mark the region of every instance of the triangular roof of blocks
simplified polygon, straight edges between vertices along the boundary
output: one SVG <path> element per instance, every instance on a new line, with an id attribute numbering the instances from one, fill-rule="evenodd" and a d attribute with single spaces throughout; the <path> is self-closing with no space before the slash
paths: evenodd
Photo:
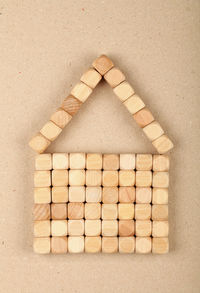
<path id="1" fill-rule="evenodd" d="M 56 112 L 52 114 L 49 121 L 43 126 L 39 133 L 34 136 L 30 141 L 29 144 L 32 149 L 39 153 L 43 153 L 47 148 L 51 142 L 55 140 L 76 113 L 77 113 L 81 106 L 91 94 L 93 90 L 104 77 L 105 81 L 111 86 L 114 92 L 133 117 L 136 122 L 144 132 L 158 152 L 158 153 L 163 154 L 167 152 L 173 148 L 173 144 L 166 134 L 165 134 L 163 129 L 160 125 L 154 118 L 152 114 L 143 101 L 135 92 L 133 87 L 129 84 L 121 70 L 114 66 L 114 63 L 105 55 L 101 55 L 92 63 L 92 67 L 87 70 L 81 77 L 80 82 L 74 86 L 70 93 L 64 100 L 60 108 L 58 108 Z"/>

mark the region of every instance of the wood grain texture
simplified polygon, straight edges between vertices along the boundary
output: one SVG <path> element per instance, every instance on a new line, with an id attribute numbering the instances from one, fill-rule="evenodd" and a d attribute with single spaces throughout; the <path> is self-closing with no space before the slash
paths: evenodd
<path id="1" fill-rule="evenodd" d="M 113 62 L 105 55 L 101 55 L 101 56 L 94 60 L 94 63 L 93 61 L 92 65 L 101 75 L 103 75 L 108 71 L 114 66 Z"/>
<path id="2" fill-rule="evenodd" d="M 115 67 L 114 67 L 108 71 L 104 76 L 104 78 L 109 85 L 113 88 L 115 87 L 125 80 L 125 76 L 121 71 L 121 70 Z"/>
<path id="3" fill-rule="evenodd" d="M 75 96 L 70 95 L 66 98 L 65 98 L 61 106 L 61 108 L 65 110 L 66 112 L 72 116 L 74 116 L 80 108 L 82 104 L 83 103 L 74 97 Z"/>
<path id="4" fill-rule="evenodd" d="M 63 129 L 70 121 L 72 118 L 72 116 L 68 113 L 62 109 L 60 107 L 56 112 L 51 115 L 50 120 L 53 122 L 59 127 Z"/>

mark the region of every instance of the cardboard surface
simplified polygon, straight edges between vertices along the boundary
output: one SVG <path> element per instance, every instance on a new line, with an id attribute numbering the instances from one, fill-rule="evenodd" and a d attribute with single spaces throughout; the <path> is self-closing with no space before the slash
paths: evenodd
<path id="1" fill-rule="evenodd" d="M 53 292 L 199 292 L 200 288 L 199 209 L 199 192 L 200 188 L 199 171 L 200 148 L 199 131 L 199 110 L 200 50 L 199 19 L 200 1 L 163 1 L 159 0 L 147 1 L 116 0 L 106 1 L 46 1 L 10 1 L 2 0 L 0 6 L 0 62 L 1 66 L 0 85 L 1 96 L 0 101 L 1 149 L 0 172 L 1 183 L 0 196 L 0 292 L 24 292 L 28 293 Z M 170 192 L 170 254 L 162 256 L 148 255 L 90 255 L 40 256 L 32 253 L 32 220 L 33 188 L 34 153 L 28 146 L 29 139 L 40 129 L 90 64 L 95 57 L 105 52 L 124 72 L 136 91 L 144 100 L 175 144 L 175 148 L 171 153 Z M 154 152 L 153 147 L 105 83 L 101 83 L 60 137 L 50 146 L 49 151 L 118 152 Z"/>

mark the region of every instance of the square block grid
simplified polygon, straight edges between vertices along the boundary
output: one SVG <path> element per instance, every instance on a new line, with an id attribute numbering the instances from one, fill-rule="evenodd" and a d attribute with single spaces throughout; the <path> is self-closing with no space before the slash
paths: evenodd
<path id="1" fill-rule="evenodd" d="M 34 186 L 34 251 L 41 254 L 52 253 L 96 253 L 100 252 L 107 253 L 137 253 L 144 254 L 151 253 L 163 254 L 169 251 L 168 234 L 168 197 L 169 175 L 169 158 L 165 155 L 139 154 L 116 154 L 55 153 L 37 155 L 35 162 Z"/>

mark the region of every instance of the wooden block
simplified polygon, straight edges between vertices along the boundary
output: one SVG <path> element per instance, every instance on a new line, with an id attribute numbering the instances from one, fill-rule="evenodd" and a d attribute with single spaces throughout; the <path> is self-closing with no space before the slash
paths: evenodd
<path id="1" fill-rule="evenodd" d="M 37 204 L 43 204 L 50 203 L 51 201 L 51 189 L 49 187 L 45 187 L 43 188 L 34 188 L 34 203 Z"/>
<path id="2" fill-rule="evenodd" d="M 168 204 L 168 189 L 166 188 L 153 188 L 153 192 L 152 201 L 153 204 Z"/>
<path id="3" fill-rule="evenodd" d="M 66 153 L 54 153 L 53 156 L 53 169 L 68 169 L 69 165 L 68 158 L 68 154 Z"/>
<path id="4" fill-rule="evenodd" d="M 166 155 L 154 155 L 153 158 L 153 170 L 156 171 L 168 171 L 169 169 L 169 157 Z"/>
<path id="5" fill-rule="evenodd" d="M 103 179 L 102 177 L 103 182 L 103 186 L 110 187 L 114 187 L 118 186 L 118 171 L 103 171 Z"/>
<path id="6" fill-rule="evenodd" d="M 116 220 L 102 220 L 102 236 L 117 236 L 118 234 L 118 221 Z"/>
<path id="7" fill-rule="evenodd" d="M 135 187 L 119 187 L 119 202 L 122 203 L 133 203 L 135 200 Z"/>
<path id="8" fill-rule="evenodd" d="M 102 154 L 98 154 L 92 153 L 91 154 L 87 154 L 86 167 L 87 169 L 96 170 L 101 170 L 102 168 Z"/>
<path id="9" fill-rule="evenodd" d="M 152 195 L 152 188 L 148 187 L 137 187 L 136 190 L 136 203 L 140 204 L 144 204 L 151 203 Z"/>
<path id="10" fill-rule="evenodd" d="M 68 185 L 68 170 L 52 170 L 52 185 L 55 186 L 64 186 Z"/>
<path id="11" fill-rule="evenodd" d="M 151 237 L 136 237 L 136 253 L 145 254 L 150 253 L 152 248 L 152 244 Z"/>
<path id="12" fill-rule="evenodd" d="M 67 234 L 67 220 L 52 220 L 51 223 L 51 235 L 54 236 L 66 236 Z"/>
<path id="13" fill-rule="evenodd" d="M 122 186 L 134 186 L 135 182 L 135 171 L 127 170 L 120 170 L 119 173 L 119 185 Z"/>
<path id="14" fill-rule="evenodd" d="M 119 168 L 119 155 L 115 154 L 104 154 L 103 157 L 103 169 L 106 170 L 118 170 Z"/>
<path id="15" fill-rule="evenodd" d="M 57 254 L 63 254 L 67 253 L 67 237 L 52 237 L 51 240 L 51 252 Z"/>
<path id="16" fill-rule="evenodd" d="M 150 220 L 144 221 L 146 220 L 138 220 L 135 222 L 136 226 L 135 225 L 136 232 L 136 236 L 144 237 L 151 236 L 152 228 L 152 222 Z"/>
<path id="17" fill-rule="evenodd" d="M 134 253 L 135 249 L 135 237 L 119 237 L 119 253 Z"/>
<path id="18" fill-rule="evenodd" d="M 41 155 L 37 155 L 35 159 L 35 169 L 38 170 L 51 170 L 52 168 L 52 161 L 51 154 L 39 154 Z"/>
<path id="19" fill-rule="evenodd" d="M 136 113 L 140 110 L 144 108 L 145 106 L 145 105 L 141 98 L 137 95 L 134 95 L 130 97 L 123 103 L 124 105 L 127 109 L 132 115 Z"/>
<path id="20" fill-rule="evenodd" d="M 66 112 L 72 116 L 73 116 L 77 113 L 80 108 L 82 104 L 82 102 L 77 99 L 72 95 L 70 95 L 66 98 L 65 98 L 61 106 L 61 108 L 65 110 Z"/>
<path id="21" fill-rule="evenodd" d="M 102 188 L 100 187 L 86 187 L 86 202 L 101 202 L 102 196 Z"/>
<path id="22" fill-rule="evenodd" d="M 114 253 L 118 252 L 118 237 L 102 237 L 102 252 L 105 253 Z"/>
<path id="23" fill-rule="evenodd" d="M 49 140 L 52 141 L 54 141 L 62 131 L 62 129 L 56 125 L 56 124 L 51 121 L 48 121 L 42 128 L 40 131 L 41 134 Z"/>
<path id="24" fill-rule="evenodd" d="M 136 170 L 147 171 L 152 170 L 152 163 L 153 165 L 152 155 L 150 154 L 137 154 L 136 159 Z"/>
<path id="25" fill-rule="evenodd" d="M 125 76 L 118 68 L 114 67 L 108 71 L 104 76 L 104 78 L 111 87 L 113 88 L 115 87 L 121 83 L 125 80 Z"/>
<path id="26" fill-rule="evenodd" d="M 123 203 L 119 203 L 118 206 L 118 218 L 122 220 L 130 220 L 134 218 L 134 204 Z"/>
<path id="27" fill-rule="evenodd" d="M 137 124 L 142 128 L 146 126 L 155 120 L 154 119 L 154 118 L 151 112 L 150 112 L 146 107 L 142 109 L 133 115 L 133 117 Z"/>
<path id="28" fill-rule="evenodd" d="M 69 123 L 72 118 L 72 116 L 68 113 L 62 109 L 60 108 L 54 113 L 53 113 L 50 119 L 53 122 L 59 127 L 62 129 Z"/>
<path id="29" fill-rule="evenodd" d="M 52 187 L 52 202 L 55 203 L 63 203 L 68 202 L 68 187 Z"/>
<path id="30" fill-rule="evenodd" d="M 33 212 L 34 220 L 49 220 L 50 218 L 50 204 L 35 204 L 34 207 Z"/>
<path id="31" fill-rule="evenodd" d="M 68 220 L 68 235 L 73 236 L 79 236 L 84 235 L 84 225 L 85 221 L 83 220 Z"/>
<path id="32" fill-rule="evenodd" d="M 72 220 L 76 220 L 83 219 L 84 217 L 84 204 L 82 203 L 76 202 L 74 203 L 68 203 L 68 218 Z"/>
<path id="33" fill-rule="evenodd" d="M 158 205 L 154 204 L 153 206 L 152 204 L 152 220 L 160 221 L 164 220 L 168 220 L 168 205 Z"/>
<path id="34" fill-rule="evenodd" d="M 70 153 L 69 157 L 70 165 L 69 163 L 70 169 L 85 169 L 86 163 L 85 153 Z"/>
<path id="35" fill-rule="evenodd" d="M 169 231 L 169 226 L 168 221 L 153 221 L 152 230 L 152 236 L 155 237 L 168 237 Z"/>
<path id="36" fill-rule="evenodd" d="M 133 236 L 134 234 L 134 230 L 135 230 L 134 226 L 135 226 L 134 220 L 119 220 L 119 236 L 127 237 L 129 236 Z"/>
<path id="37" fill-rule="evenodd" d="M 88 236 L 99 236 L 101 233 L 101 220 L 85 220 L 85 235 Z"/>
<path id="38" fill-rule="evenodd" d="M 107 72 L 113 67 L 114 67 L 114 65 L 112 61 L 105 55 L 102 55 L 96 59 L 92 64 L 93 67 L 102 75 L 103 75 Z"/>
<path id="39" fill-rule="evenodd" d="M 34 236 L 37 237 L 46 237 L 50 236 L 50 222 L 49 220 L 46 220 L 42 221 L 34 221 Z"/>
<path id="40" fill-rule="evenodd" d="M 85 170 L 69 170 L 69 185 L 74 186 L 80 185 L 81 186 L 85 185 Z"/>
<path id="41" fill-rule="evenodd" d="M 174 146 L 172 142 L 166 135 L 163 135 L 161 136 L 152 142 L 153 146 L 157 149 L 158 153 L 163 154 L 164 154 L 171 150 Z"/>
<path id="42" fill-rule="evenodd" d="M 117 219 L 118 213 L 118 209 L 117 204 L 102 204 L 102 219 L 106 220 L 110 220 Z"/>
<path id="43" fill-rule="evenodd" d="M 144 127 L 143 130 L 145 134 L 151 142 L 152 141 L 153 141 L 160 137 L 160 136 L 164 134 L 164 131 L 160 125 L 157 121 L 153 121 L 153 122 Z"/>
<path id="44" fill-rule="evenodd" d="M 99 203 L 85 203 L 85 219 L 92 220 L 96 220 L 100 219 L 101 215 L 101 204 Z"/>
<path id="45" fill-rule="evenodd" d="M 163 188 L 168 188 L 169 186 L 169 173 L 167 172 L 153 172 L 153 182 L 152 186 L 154 187 Z"/>
<path id="46" fill-rule="evenodd" d="M 169 252 L 169 242 L 168 238 L 164 238 L 165 237 L 161 238 L 153 238 L 152 241 L 152 253 L 159 254 L 165 254 Z"/>
<path id="47" fill-rule="evenodd" d="M 67 219 L 67 204 L 63 203 L 56 204 L 52 203 L 51 206 L 51 218 L 54 220 L 63 220 Z"/>
<path id="48" fill-rule="evenodd" d="M 120 169 L 123 170 L 134 170 L 135 168 L 135 154 L 120 154 Z"/>
<path id="49" fill-rule="evenodd" d="M 51 142 L 42 135 L 39 133 L 35 135 L 29 142 L 29 146 L 35 151 L 39 153 L 43 153 L 47 148 L 50 144 Z"/>
<path id="50" fill-rule="evenodd" d="M 118 202 L 118 188 L 116 187 L 103 187 L 103 194 L 102 199 L 103 203 L 108 204 L 114 204 Z"/>
<path id="51" fill-rule="evenodd" d="M 91 68 L 89 69 L 82 75 L 80 80 L 88 86 L 93 89 L 95 88 L 102 78 L 102 77 L 95 69 Z"/>
<path id="52" fill-rule="evenodd" d="M 101 237 L 85 237 L 85 252 L 88 253 L 97 253 L 101 252 Z"/>
<path id="53" fill-rule="evenodd" d="M 51 184 L 51 178 L 50 174 L 51 175 L 50 171 L 35 171 L 34 174 L 34 186 L 37 187 L 49 187 Z"/>
<path id="54" fill-rule="evenodd" d="M 134 90 L 131 86 L 127 81 L 124 81 L 121 83 L 113 89 L 114 92 L 122 102 L 123 102 L 133 95 L 134 94 Z"/>
<path id="55" fill-rule="evenodd" d="M 71 253 L 80 253 L 84 252 L 84 237 L 82 236 L 69 236 L 68 239 L 68 252 Z"/>
<path id="56" fill-rule="evenodd" d="M 135 219 L 138 220 L 150 220 L 151 216 L 151 205 L 149 204 L 136 204 L 135 207 Z"/>
<path id="57" fill-rule="evenodd" d="M 150 187 L 152 184 L 152 172 L 150 171 L 136 171 L 136 186 L 139 187 Z"/>
<path id="58" fill-rule="evenodd" d="M 86 101 L 89 96 L 92 92 L 92 89 L 88 86 L 82 82 L 80 82 L 76 84 L 72 90 L 71 93 L 73 96 L 83 103 L 84 102 Z"/>
<path id="59" fill-rule="evenodd" d="M 50 253 L 50 237 L 44 237 L 42 238 L 34 238 L 34 245 L 33 243 L 34 252 L 40 254 L 46 254 Z"/>
<path id="60" fill-rule="evenodd" d="M 86 170 L 86 185 L 89 186 L 101 186 L 102 178 L 102 172 L 99 170 Z"/>
<path id="61" fill-rule="evenodd" d="M 69 201 L 72 202 L 85 202 L 85 187 L 83 186 L 70 186 L 69 189 Z"/>

